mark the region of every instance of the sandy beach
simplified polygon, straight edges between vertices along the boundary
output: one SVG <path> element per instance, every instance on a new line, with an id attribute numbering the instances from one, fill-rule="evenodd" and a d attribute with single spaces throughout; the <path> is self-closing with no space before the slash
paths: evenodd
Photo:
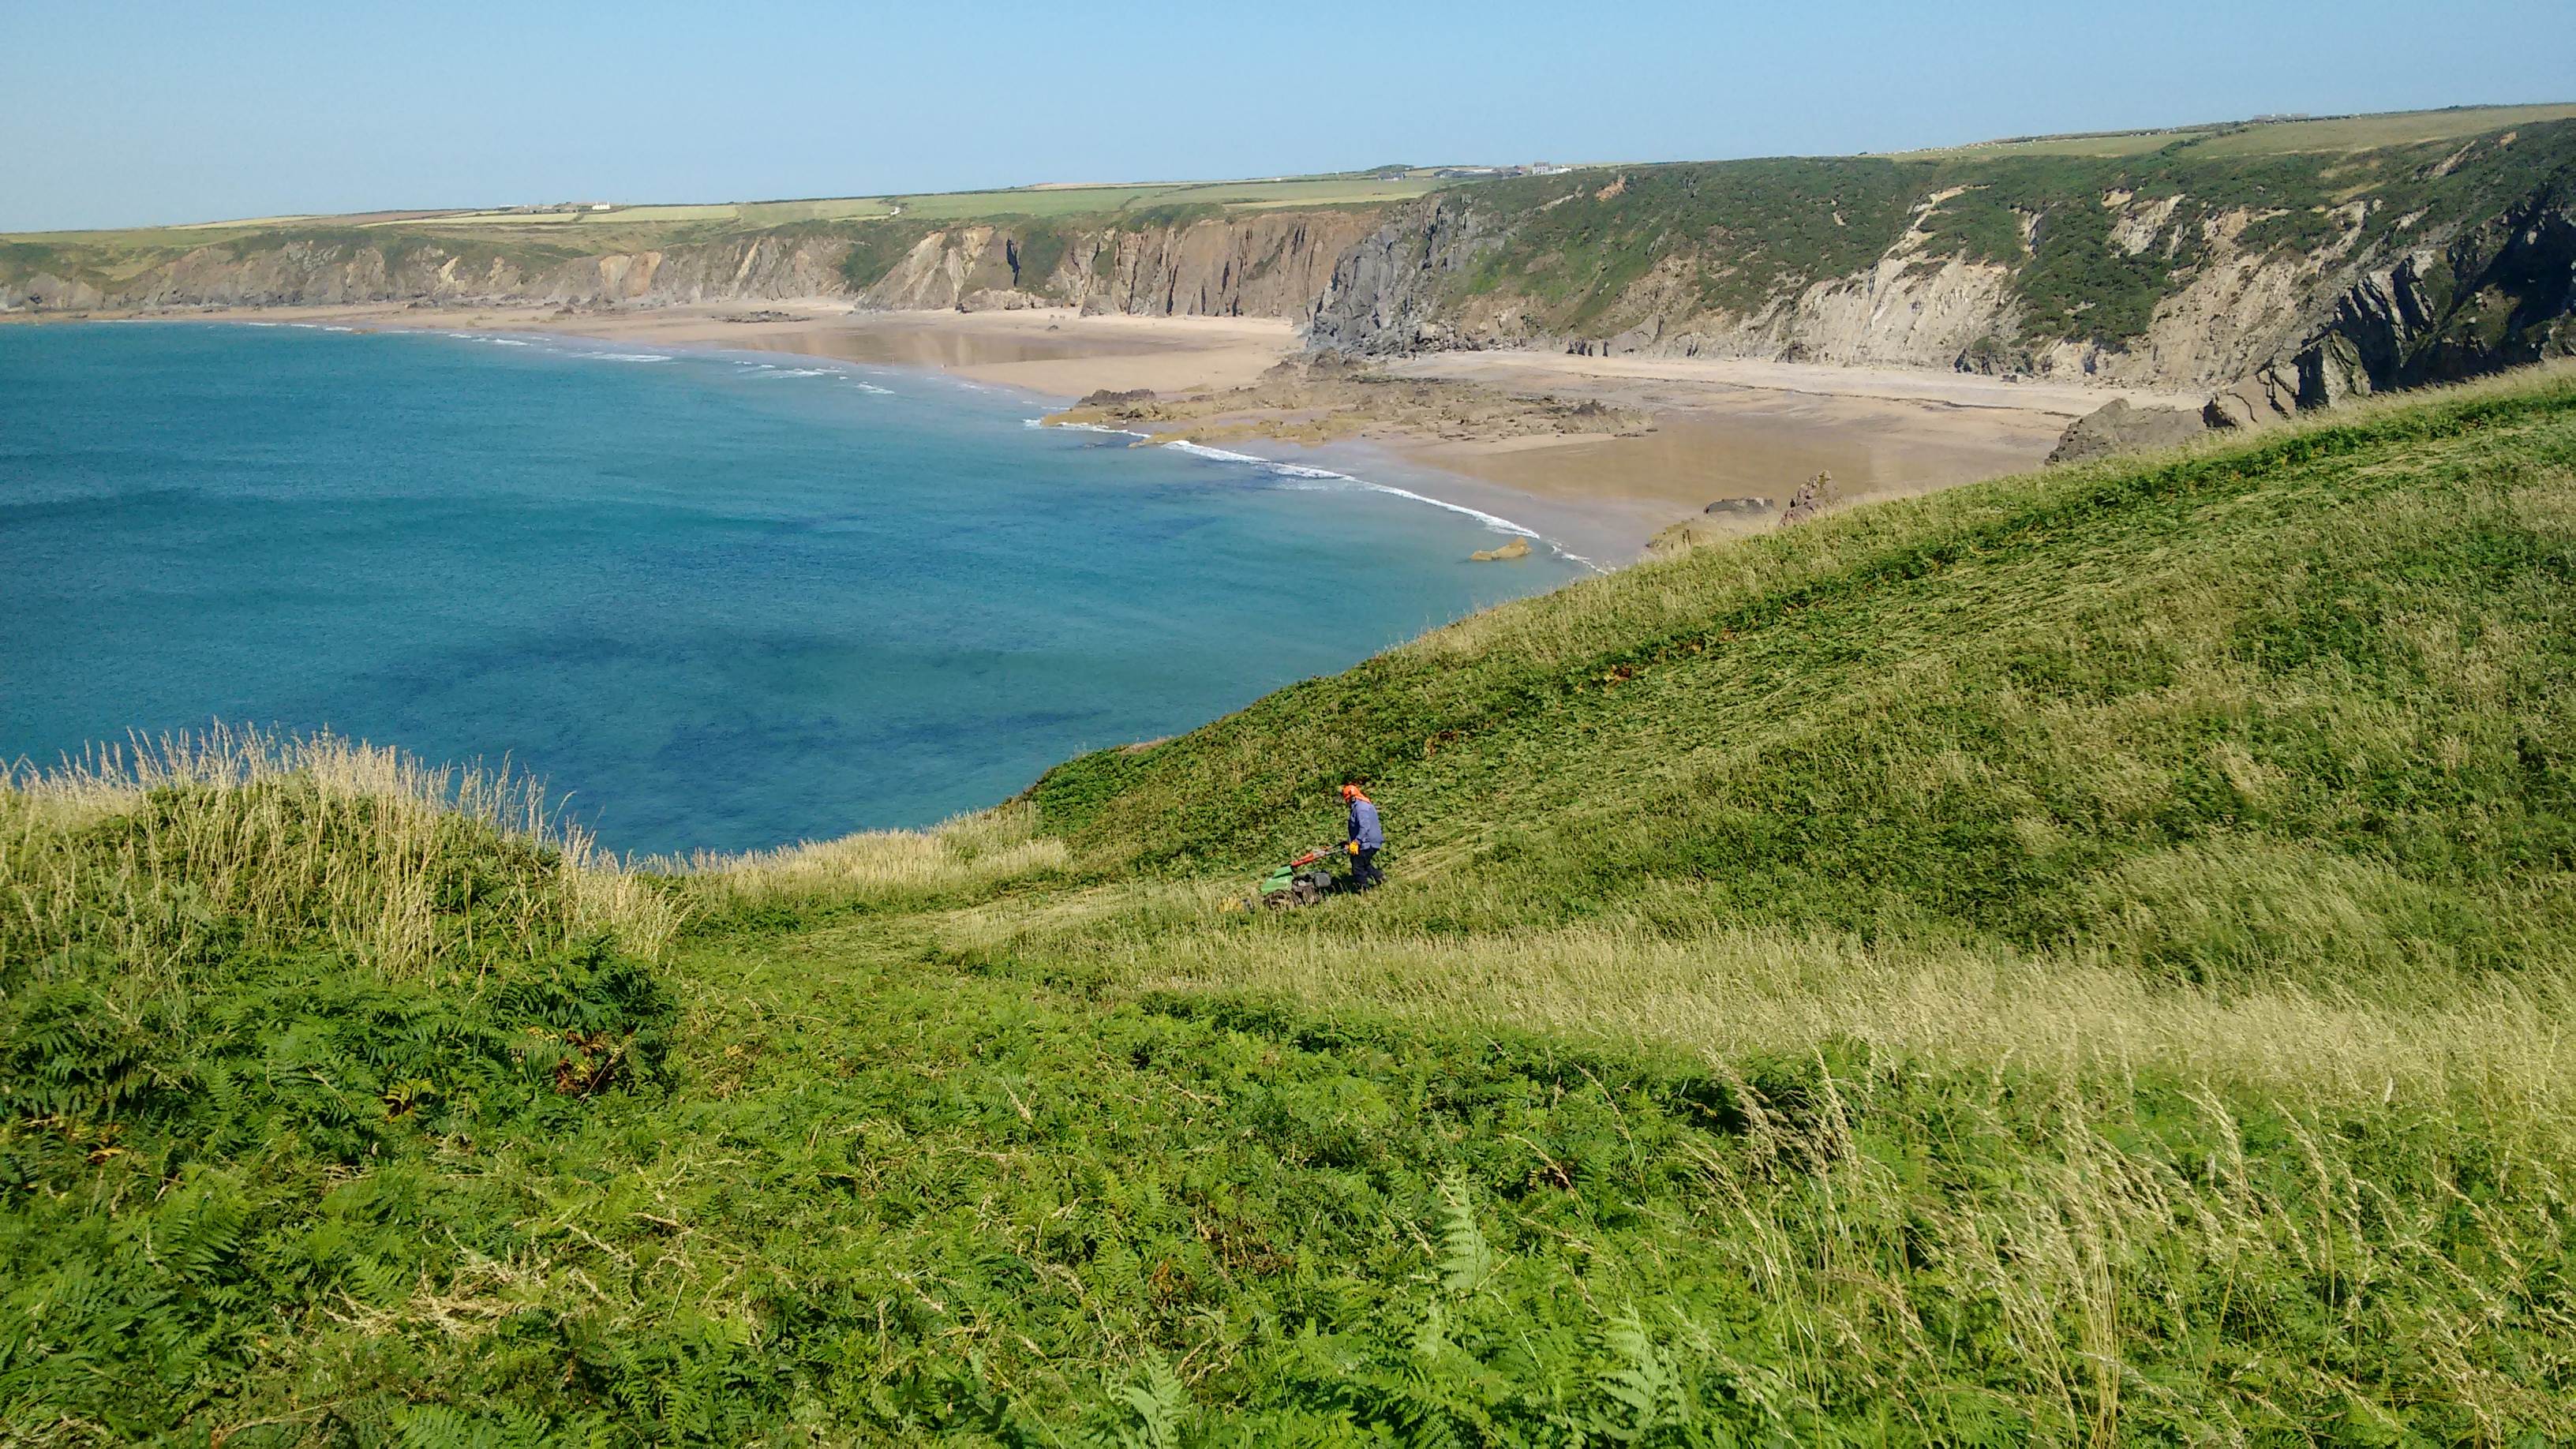
<path id="1" fill-rule="evenodd" d="M 1966 374 L 1729 359 L 1612 358 L 1496 351 L 1443 354 L 1396 360 L 1386 370 L 1398 376 L 1436 376 L 1646 409 L 1655 423 L 1645 435 L 1396 442 L 1390 445 L 1420 463 L 1555 500 L 1588 500 L 1657 527 L 1695 516 L 1718 500 L 1785 499 L 1800 482 L 1828 471 L 1845 501 L 1907 495 L 2040 467 L 2071 421 L 2120 396 L 2139 406 L 2198 406 L 2201 400 L 2144 391 L 2023 382 Z M 1746 513 L 1716 519 L 1739 530 L 1769 527 L 1773 513 Z"/>
<path id="2" fill-rule="evenodd" d="M 1065 308 L 980 312 L 864 311 L 838 299 L 814 298 L 755 303 L 721 302 L 632 310 L 576 310 L 544 307 L 416 308 L 401 304 L 308 308 L 210 309 L 163 315 L 185 321 L 300 321 L 364 327 L 570 335 L 644 345 L 781 351 L 853 362 L 934 368 L 1059 399 L 1074 399 L 1097 389 L 1179 392 L 1244 385 L 1299 348 L 1293 324 L 1279 319 L 1084 315 Z"/>
<path id="3" fill-rule="evenodd" d="M 1590 400 L 1645 414 L 1648 425 L 1625 433 L 1552 432 L 1521 436 L 1436 436 L 1415 427 L 1374 428 L 1323 450 L 1342 462 L 1398 459 L 1418 492 L 1460 478 L 1483 509 L 1524 496 L 1612 563 L 1631 559 L 1655 531 L 1724 499 L 1784 499 L 1802 480 L 1830 471 L 1848 501 L 1916 493 L 2040 466 L 2070 421 L 2118 396 L 2139 405 L 2196 406 L 2199 398 L 1958 374 L 1724 359 L 1663 359 L 1497 351 L 1435 354 L 1392 360 L 1375 370 L 1397 378 L 1447 380 L 1524 396 Z M 1301 350 L 1293 323 L 1281 319 L 1082 315 L 1069 309 L 980 312 L 862 312 L 834 298 L 712 303 L 631 311 L 383 306 L 186 313 L 193 320 L 310 320 L 357 326 L 572 334 L 641 345 L 769 350 L 861 363 L 925 367 L 1066 402 L 1100 390 L 1148 389 L 1163 397 L 1244 387 Z M 1768 527 L 1769 513 L 1718 516 L 1733 529 Z M 1260 448 L 1272 456 L 1296 456 L 1294 443 Z"/>

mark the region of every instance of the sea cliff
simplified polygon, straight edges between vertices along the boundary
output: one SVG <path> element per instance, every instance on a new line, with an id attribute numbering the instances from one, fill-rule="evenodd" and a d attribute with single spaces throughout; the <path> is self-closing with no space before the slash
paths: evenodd
<path id="1" fill-rule="evenodd" d="M 804 225 L 649 248 L 588 253 L 546 242 L 346 229 L 281 229 L 207 244 L 142 251 L 122 245 L 14 243 L 0 253 L 0 312 L 53 313 L 411 302 L 427 305 L 643 305 L 840 295 L 879 308 L 974 310 L 1052 304 L 1143 315 L 1301 317 L 1309 312 L 1340 258 L 1381 223 L 1383 212 L 1366 207 L 1138 221 L 1102 217 L 1074 224 L 1021 221 Z"/>
<path id="2" fill-rule="evenodd" d="M 1509 182 L 1442 193 L 1401 209 L 1342 258 L 1308 320 L 1314 344 L 1358 356 L 1497 346 L 1608 355 L 1737 357 L 2065 377 L 2223 394 L 2219 409 L 2241 420 L 2380 389 L 2455 379 L 2567 352 L 2576 344 L 2576 120 L 2408 144 L 2279 153 L 2252 146 L 2240 131 L 2195 135 L 2139 156 L 1949 154 L 1933 158 L 1843 158 L 1678 165 Z"/>
<path id="3" fill-rule="evenodd" d="M 1303 206 L 1204 203 L 1045 216 L 1005 213 L 1042 193 L 993 193 L 994 215 L 937 220 L 910 213 L 730 230 L 716 223 L 631 233 L 612 247 L 569 229 L 478 230 L 441 219 L 29 238 L 0 243 L 0 312 L 47 314 L 352 303 L 606 307 L 839 296 L 868 308 L 988 310 L 1063 304 L 1101 313 L 1294 318 L 1317 350 L 1371 357 L 1465 348 L 1520 348 L 1615 356 L 1754 358 L 2089 380 L 2211 395 L 2211 420 L 2245 423 L 2377 390 L 2454 380 L 2576 349 L 2576 110 L 2527 107 L 2006 143 L 1934 153 L 1613 167 L 1459 183 L 1409 201 Z"/>

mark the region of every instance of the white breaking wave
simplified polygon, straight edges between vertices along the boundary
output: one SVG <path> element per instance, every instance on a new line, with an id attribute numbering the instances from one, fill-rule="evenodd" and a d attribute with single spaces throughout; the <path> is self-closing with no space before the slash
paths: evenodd
<path id="1" fill-rule="evenodd" d="M 832 369 L 816 368 L 779 369 L 775 367 L 764 369 L 768 377 L 775 378 L 829 376 L 834 375 Z"/>
<path id="2" fill-rule="evenodd" d="M 1213 460 L 1252 465 L 1274 475 L 1331 484 L 1343 484 L 1398 497 L 1471 517 L 1496 532 L 1538 540 L 1566 557 L 1589 565 L 1590 561 L 1568 551 L 1532 529 L 1491 513 L 1332 470 L 1321 469 L 1215 448 L 1182 439 L 1161 446 Z M 1150 434 L 1096 424 L 1063 423 L 1055 425 L 1064 429 L 1148 438 Z M 1039 420 L 1024 420 L 1024 426 L 1040 426 Z"/>
<path id="3" fill-rule="evenodd" d="M 1463 505 L 1440 500 L 1396 486 L 1379 483 L 1335 471 L 1302 466 L 1179 440 L 1163 446 L 1215 460 L 1250 464 L 1282 476 L 1348 485 L 1387 494 L 1467 516 L 1496 532 L 1528 538 L 1547 544 L 1553 551 L 1590 567 L 1590 561 L 1574 554 L 1535 531 L 1506 518 Z"/>
<path id="4" fill-rule="evenodd" d="M 852 385 L 859 390 L 873 394 L 891 396 L 896 394 L 893 389 L 877 386 L 866 382 L 853 380 Z"/>
<path id="5" fill-rule="evenodd" d="M 572 355 L 592 359 L 639 363 L 655 363 L 668 362 L 673 360 L 670 356 L 653 354 L 598 352 L 580 352 Z"/>

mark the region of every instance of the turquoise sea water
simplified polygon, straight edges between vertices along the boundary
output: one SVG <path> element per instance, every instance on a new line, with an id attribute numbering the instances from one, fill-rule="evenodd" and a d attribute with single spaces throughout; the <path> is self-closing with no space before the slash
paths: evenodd
<path id="1" fill-rule="evenodd" d="M 933 374 L 721 353 L 665 353 L 581 340 L 179 324 L 0 327 L 0 758 L 47 764 L 87 743 L 226 720 L 361 736 L 437 760 L 508 760 L 540 776 L 619 851 L 739 850 L 875 827 L 920 825 L 1005 798 L 1072 753 L 1185 730 L 1294 679 L 1335 669 L 1478 606 L 1559 583 L 1581 569 L 1564 558 L 1479 566 L 1465 554 L 1498 541 L 1489 523 L 1343 480 L 1029 425 L 1043 402 Z"/>

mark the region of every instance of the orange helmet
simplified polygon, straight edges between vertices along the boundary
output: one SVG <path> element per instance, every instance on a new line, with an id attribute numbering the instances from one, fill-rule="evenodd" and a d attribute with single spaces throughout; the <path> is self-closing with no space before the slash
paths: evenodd
<path id="1" fill-rule="evenodd" d="M 1341 786 L 1340 794 L 1346 800 L 1364 798 L 1361 788 L 1356 783 L 1346 783 Z"/>

